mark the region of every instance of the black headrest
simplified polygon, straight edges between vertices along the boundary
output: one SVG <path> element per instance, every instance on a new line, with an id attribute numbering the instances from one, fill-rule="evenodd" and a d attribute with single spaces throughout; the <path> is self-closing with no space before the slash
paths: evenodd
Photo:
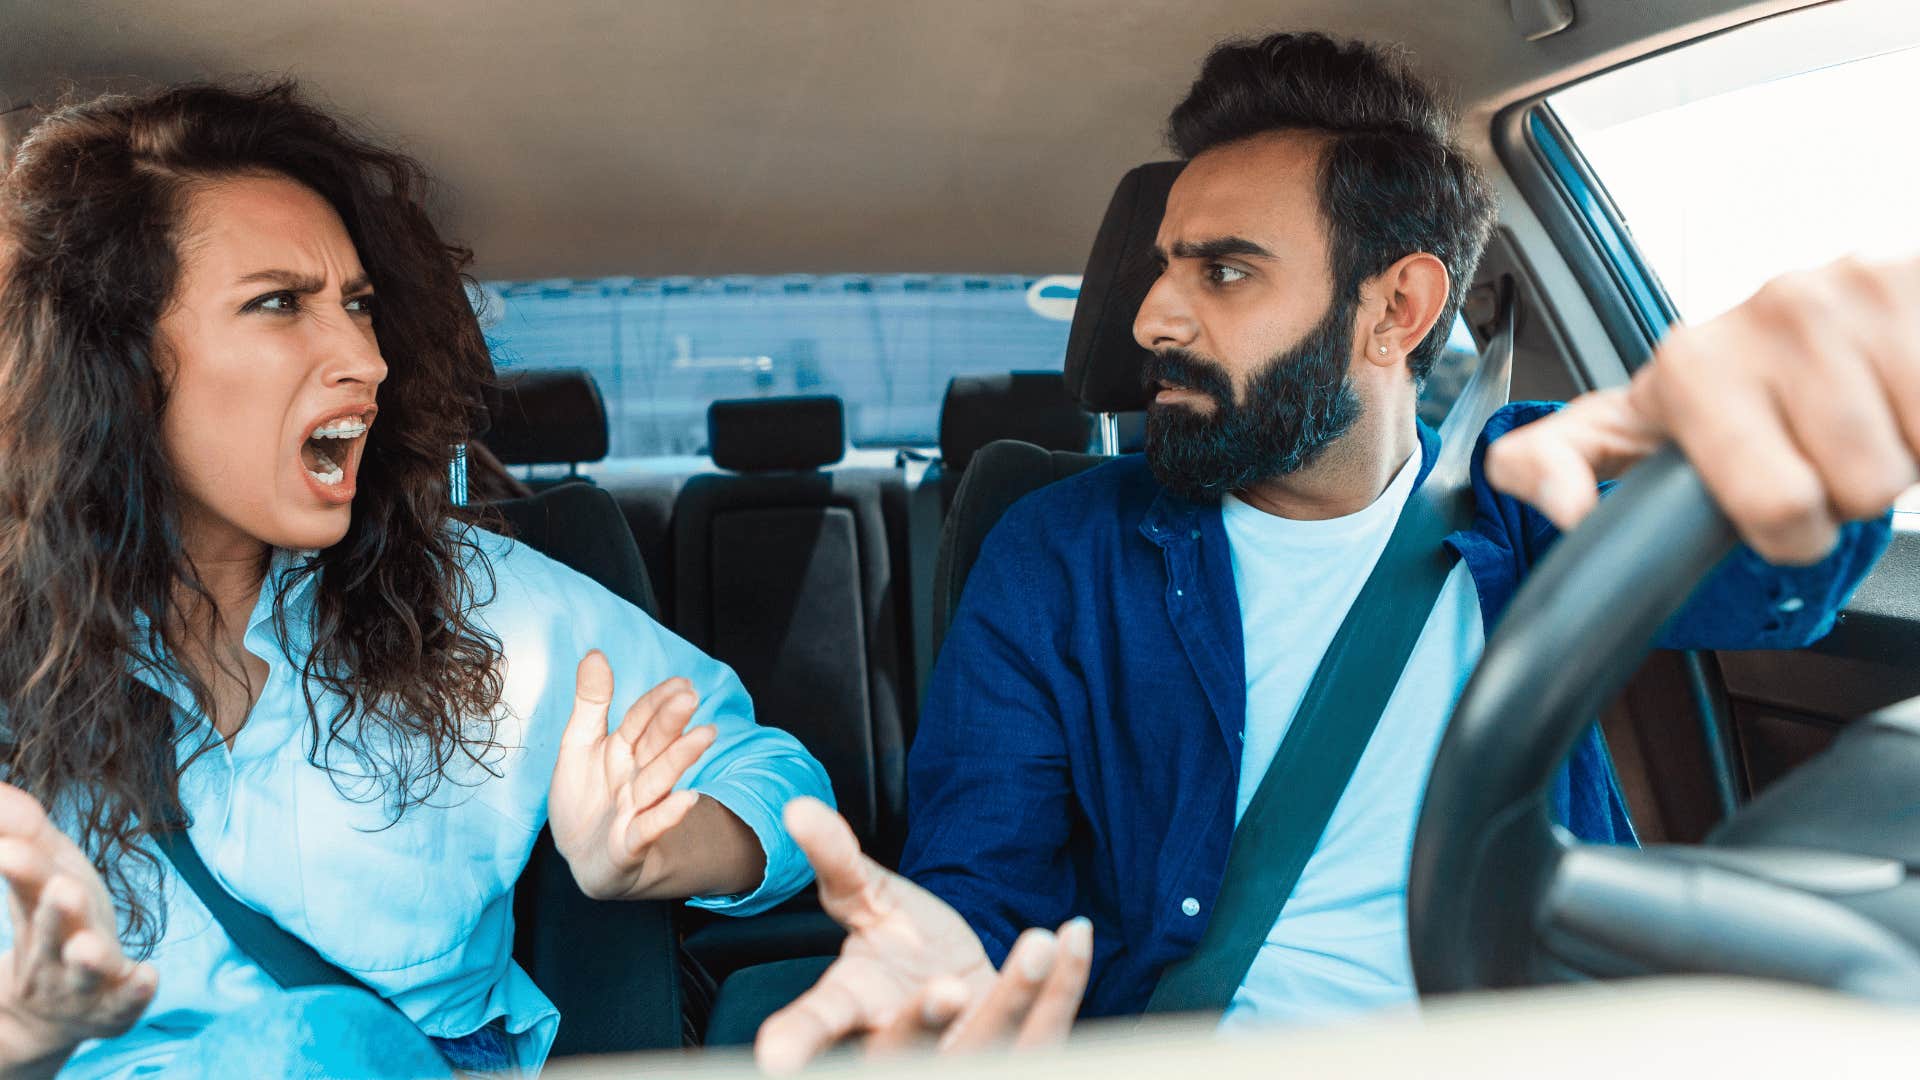
<path id="1" fill-rule="evenodd" d="M 502 464 L 517 465 L 591 462 L 603 459 L 608 453 L 608 423 L 605 405 L 593 376 L 587 370 L 574 368 L 502 373 L 497 387 L 486 394 L 490 424 L 482 440 Z"/>
<path id="2" fill-rule="evenodd" d="M 709 450 L 718 467 L 741 472 L 804 470 L 835 464 L 844 456 L 845 443 L 843 405 L 839 396 L 820 395 L 712 401 L 708 411 Z"/>
<path id="3" fill-rule="evenodd" d="M 1091 412 L 1126 412 L 1146 409 L 1150 399 L 1141 380 L 1148 353 L 1133 338 L 1133 321 L 1156 276 L 1152 248 L 1164 211 L 1168 193 L 1184 162 L 1156 162 L 1136 167 L 1123 177 L 1112 198 L 1088 259 L 1071 327 L 1065 363 L 1066 389 Z"/>
<path id="4" fill-rule="evenodd" d="M 1063 376 L 1057 372 L 1014 372 L 1003 374 L 953 377 L 944 396 L 940 420 L 940 447 L 945 469 L 952 474 L 964 470 L 974 453 L 991 441 L 1008 437 L 1053 450 L 1083 452 L 1090 442 L 1092 419 L 1066 392 Z"/>

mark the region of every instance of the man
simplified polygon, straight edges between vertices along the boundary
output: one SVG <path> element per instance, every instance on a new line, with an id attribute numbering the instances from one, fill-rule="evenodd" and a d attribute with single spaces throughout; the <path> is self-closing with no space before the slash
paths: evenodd
<path id="1" fill-rule="evenodd" d="M 1414 416 L 1418 385 L 1441 348 L 1494 216 L 1488 189 L 1427 90 L 1386 54 L 1312 34 L 1284 34 L 1217 48 L 1170 122 L 1170 143 L 1189 163 L 1172 189 L 1156 242 L 1163 269 L 1135 319 L 1135 338 L 1153 353 L 1147 450 L 1046 488 L 1013 507 L 989 538 L 946 638 L 912 754 L 906 880 L 861 859 L 846 828 L 819 806 L 792 807 L 788 823 L 816 866 L 826 907 L 852 931 L 841 958 L 817 985 L 761 1028 L 761 1061 L 786 1068 L 850 1033 L 885 1047 L 935 1033 L 946 1047 L 1057 1038 L 1085 996 L 1085 1016 L 1141 1011 L 1165 967 L 1193 950 L 1213 909 L 1235 824 L 1266 771 L 1322 656 L 1439 447 Z M 1499 614 L 1545 548 L 1597 500 L 1597 487 L 1670 439 L 1678 442 L 1745 540 L 1667 629 L 1667 647 L 1795 648 L 1818 638 L 1887 542 L 1886 507 L 1920 476 L 1920 268 L 1847 265 L 1774 285 L 1726 317 L 1675 333 L 1627 388 L 1585 395 L 1566 408 L 1515 404 L 1493 417 L 1475 460 L 1476 521 L 1448 542 L 1460 554 L 1317 849 L 1225 1013 L 1225 1025 L 1312 1020 L 1411 1001 L 1404 891 L 1417 809 L 1447 717 Z M 1632 842 L 1622 803 L 1598 737 L 1589 735 L 1570 760 L 1552 801 L 1559 821 L 1589 842 Z"/>

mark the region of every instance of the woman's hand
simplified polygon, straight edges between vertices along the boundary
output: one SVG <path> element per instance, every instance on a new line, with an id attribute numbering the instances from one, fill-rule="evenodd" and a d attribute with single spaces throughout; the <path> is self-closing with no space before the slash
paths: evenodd
<path id="1" fill-rule="evenodd" d="M 0 783 L 0 878 L 6 882 L 13 932 L 13 949 L 0 956 L 0 1068 L 9 1076 L 52 1076 L 82 1040 L 113 1037 L 127 1030 L 153 999 L 158 977 L 152 965 L 133 963 L 120 948 L 114 907 L 102 881 L 82 851 L 49 821 L 39 802 L 22 790 Z"/>
<path id="2" fill-rule="evenodd" d="M 839 957 L 808 992 L 766 1020 L 755 1039 L 756 1059 L 768 1072 L 789 1073 L 843 1039 L 862 1036 L 868 1053 L 886 1053 L 920 1045 L 956 1052 L 999 1046 L 1038 1047 L 1066 1037 L 1087 986 L 1092 954 L 1092 926 L 1084 919 L 1071 920 L 1056 933 L 1029 929 L 1014 944 L 1002 969 L 996 972 L 975 933 L 955 910 L 931 893 L 865 857 L 846 822 L 817 800 L 801 798 L 787 804 L 786 825 L 816 871 L 822 908 L 850 932 Z"/>
<path id="3" fill-rule="evenodd" d="M 575 704 L 561 744 L 550 791 L 549 816 L 555 842 L 585 893 L 601 900 L 646 897 L 668 872 L 656 857 L 661 840 L 693 811 L 701 798 L 692 791 L 673 791 L 674 785 L 716 739 L 716 729 L 708 723 L 687 729 L 698 703 L 690 682 L 673 678 L 653 688 L 630 707 L 618 729 L 607 731 L 614 684 L 612 670 L 598 650 L 589 653 L 577 667 Z"/>

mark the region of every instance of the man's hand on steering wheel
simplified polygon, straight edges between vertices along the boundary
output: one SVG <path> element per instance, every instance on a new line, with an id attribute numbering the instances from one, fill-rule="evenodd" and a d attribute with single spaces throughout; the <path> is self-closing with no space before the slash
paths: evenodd
<path id="1" fill-rule="evenodd" d="M 1533 504 L 1564 529 L 1579 521 L 1595 504 L 1597 482 L 1616 477 L 1669 440 L 1678 444 L 1743 540 L 1770 562 L 1804 564 L 1820 560 L 1836 543 L 1839 522 L 1877 517 L 1920 476 L 1920 259 L 1875 265 L 1850 258 L 1820 269 L 1777 277 L 1736 308 L 1695 327 L 1676 327 L 1627 387 L 1587 393 L 1554 415 L 1515 430 L 1489 448 L 1485 474 L 1493 487 Z"/>

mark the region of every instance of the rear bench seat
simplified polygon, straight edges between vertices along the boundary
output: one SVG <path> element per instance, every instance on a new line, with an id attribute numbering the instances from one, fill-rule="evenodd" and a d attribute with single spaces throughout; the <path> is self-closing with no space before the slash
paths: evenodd
<path id="1" fill-rule="evenodd" d="M 775 398 L 715 403 L 709 411 L 710 452 L 720 471 L 661 471 L 661 462 L 606 464 L 606 412 L 588 372 L 563 370 L 521 373 L 507 379 L 487 442 L 510 465 L 578 464 L 617 503 L 650 572 L 659 618 L 692 643 L 732 666 L 754 698 L 759 721 L 792 731 L 827 768 L 842 810 L 871 855 L 889 866 L 896 861 L 905 832 L 905 755 L 917 705 L 913 662 L 917 625 L 926 626 L 935 546 L 947 505 L 976 449 L 995 438 L 1018 437 L 1060 449 L 1084 449 L 1092 419 L 1067 396 L 1059 373 L 1027 372 L 958 377 L 949 385 L 941 416 L 942 461 L 928 471 L 913 497 L 928 507 L 909 513 L 906 469 L 844 466 L 845 422 L 838 398 Z M 717 978 L 747 963 L 836 952 L 842 934 L 818 911 L 810 891 L 773 913 L 739 921 L 682 910 L 689 952 Z M 922 542 L 909 547 L 909 517 Z"/>

